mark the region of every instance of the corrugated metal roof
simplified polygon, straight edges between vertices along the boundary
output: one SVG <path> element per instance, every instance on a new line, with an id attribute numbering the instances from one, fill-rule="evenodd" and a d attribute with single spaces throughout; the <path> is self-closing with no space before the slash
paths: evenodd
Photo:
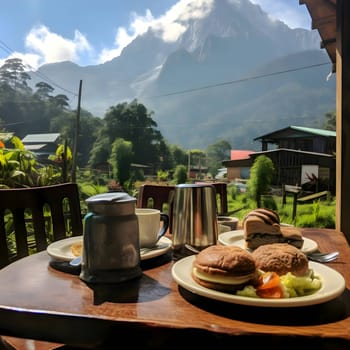
<path id="1" fill-rule="evenodd" d="M 290 126 L 291 129 L 302 131 L 318 135 L 329 137 L 335 137 L 336 135 L 336 131 L 321 129 L 305 127 L 295 126 Z"/>
<path id="2" fill-rule="evenodd" d="M 47 145 L 45 144 L 33 144 L 31 145 L 25 145 L 25 149 L 31 151 L 36 151 L 41 149 L 45 147 Z"/>
<path id="3" fill-rule="evenodd" d="M 42 134 L 29 134 L 25 136 L 22 140 L 23 143 L 53 143 L 57 142 L 60 136 L 60 133 L 44 133 Z"/>
<path id="4" fill-rule="evenodd" d="M 284 133 L 289 130 L 299 131 L 310 134 L 323 136 L 326 137 L 336 137 L 336 132 L 334 131 L 322 129 L 306 127 L 296 126 L 288 126 L 288 127 L 274 131 L 270 133 L 254 138 L 254 141 L 266 139 L 273 139 L 280 138 L 282 133 Z"/>

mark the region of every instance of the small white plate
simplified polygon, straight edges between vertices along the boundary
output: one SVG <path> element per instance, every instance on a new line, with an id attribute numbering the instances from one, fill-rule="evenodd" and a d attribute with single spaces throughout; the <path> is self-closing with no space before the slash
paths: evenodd
<path id="1" fill-rule="evenodd" d="M 71 249 L 71 245 L 74 243 L 81 242 L 84 236 L 75 236 L 77 237 L 72 237 L 53 242 L 47 248 L 47 253 L 53 258 L 57 260 L 64 261 L 70 261 L 76 257 L 72 254 Z M 172 242 L 169 238 L 162 236 L 158 242 L 154 250 L 147 251 L 141 254 L 141 260 L 145 260 L 165 254 L 172 246 Z M 156 248 L 158 245 L 162 247 L 158 249 Z"/>
<path id="2" fill-rule="evenodd" d="M 313 270 L 315 274 L 319 276 L 322 282 L 322 287 L 318 291 L 311 295 L 291 298 L 272 299 L 247 297 L 213 290 L 200 285 L 193 280 L 191 276 L 192 266 L 195 256 L 189 256 L 177 261 L 172 267 L 172 275 L 174 279 L 179 285 L 193 293 L 209 298 L 230 303 L 253 306 L 268 307 L 297 307 L 318 304 L 334 299 L 343 293 L 345 289 L 345 281 L 342 275 L 334 269 L 314 262 L 309 262 L 309 267 Z"/>
<path id="3" fill-rule="evenodd" d="M 235 245 L 245 249 L 246 248 L 244 234 L 244 230 L 233 230 L 235 231 L 230 231 L 219 234 L 218 238 L 218 242 L 223 245 Z M 318 249 L 318 244 L 314 241 L 308 238 L 304 237 L 303 236 L 304 242 L 301 251 L 306 254 L 310 254 Z"/>

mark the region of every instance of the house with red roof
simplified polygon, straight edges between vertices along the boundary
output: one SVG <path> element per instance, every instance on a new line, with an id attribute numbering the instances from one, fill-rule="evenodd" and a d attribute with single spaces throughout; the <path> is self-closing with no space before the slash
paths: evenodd
<path id="1" fill-rule="evenodd" d="M 230 160 L 224 161 L 222 163 L 227 169 L 227 181 L 233 181 L 236 179 L 248 179 L 250 175 L 250 168 L 252 164 L 252 160 L 249 156 L 255 152 L 251 150 L 231 150 L 231 156 Z"/>

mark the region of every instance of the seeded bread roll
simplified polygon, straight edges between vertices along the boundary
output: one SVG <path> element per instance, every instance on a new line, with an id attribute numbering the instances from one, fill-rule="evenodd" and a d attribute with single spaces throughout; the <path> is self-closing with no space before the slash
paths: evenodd
<path id="1" fill-rule="evenodd" d="M 206 248 L 198 253 L 193 263 L 192 274 L 192 278 L 199 284 L 211 289 L 229 292 L 233 292 L 244 287 L 244 285 L 248 284 L 257 277 L 257 272 L 254 259 L 250 253 L 244 249 L 237 246 L 232 246 L 214 245 Z"/>
<path id="2" fill-rule="evenodd" d="M 297 276 L 301 276 L 307 273 L 309 269 L 308 259 L 306 255 L 297 248 L 289 244 L 285 243 L 275 243 L 271 244 L 263 245 L 254 250 L 252 253 L 257 268 L 265 272 L 275 272 L 279 275 L 283 275 L 289 272 Z"/>
<path id="3" fill-rule="evenodd" d="M 301 233 L 299 229 L 292 227 L 282 227 L 280 224 L 280 219 L 278 213 L 270 209 L 262 208 L 258 208 L 248 213 L 243 220 L 243 224 L 246 247 L 252 250 L 254 250 L 262 245 L 276 243 L 287 243 L 301 249 L 304 241 Z"/>

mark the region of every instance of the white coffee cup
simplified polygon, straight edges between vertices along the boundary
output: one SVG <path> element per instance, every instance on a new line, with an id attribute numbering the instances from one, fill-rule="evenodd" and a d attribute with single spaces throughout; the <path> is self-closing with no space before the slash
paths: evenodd
<path id="1" fill-rule="evenodd" d="M 157 209 L 149 208 L 136 208 L 135 210 L 138 220 L 139 230 L 140 248 L 149 248 L 154 247 L 160 238 L 167 232 L 169 225 L 169 216 Z"/>

